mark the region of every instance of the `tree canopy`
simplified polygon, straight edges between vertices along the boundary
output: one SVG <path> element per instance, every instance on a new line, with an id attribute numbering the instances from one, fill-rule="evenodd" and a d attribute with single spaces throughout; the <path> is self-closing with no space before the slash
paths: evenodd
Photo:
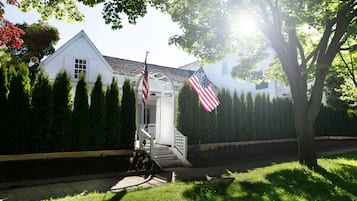
<path id="1" fill-rule="evenodd" d="M 246 71 L 255 67 L 254 62 L 265 57 L 263 49 L 271 48 L 275 53 L 281 67 L 289 83 L 294 104 L 295 124 L 299 141 L 299 158 L 301 163 L 316 168 L 316 145 L 314 139 L 315 134 L 313 129 L 315 120 L 319 112 L 322 98 L 324 83 L 329 71 L 336 61 L 336 57 L 340 51 L 345 50 L 355 49 L 357 43 L 356 36 L 357 27 L 356 23 L 357 9 L 357 2 L 353 0 L 314 1 L 288 0 L 265 0 L 261 1 L 255 0 L 199 0 L 195 1 L 161 1 L 161 9 L 171 15 L 173 21 L 178 22 L 184 34 L 173 36 L 169 42 L 179 45 L 186 51 L 207 61 L 211 61 L 219 59 L 230 53 L 243 53 L 245 57 L 241 62 L 245 65 L 239 65 L 232 71 Z M 240 32 L 248 22 L 238 22 L 243 15 L 248 15 L 253 21 L 261 34 L 256 38 L 246 37 Z"/>
<path id="2" fill-rule="evenodd" d="M 25 12 L 34 9 L 41 15 L 42 20 L 46 20 L 50 18 L 54 18 L 60 20 L 64 20 L 69 22 L 74 21 L 84 21 L 84 15 L 80 11 L 79 7 L 79 3 L 83 4 L 83 5 L 92 7 L 102 3 L 104 3 L 103 12 L 103 17 L 106 24 L 110 24 L 113 29 L 119 29 L 123 27 L 123 18 L 127 18 L 127 21 L 131 24 L 135 24 L 137 19 L 144 16 L 147 12 L 147 7 L 151 5 L 158 5 L 160 1 L 154 0 L 124 0 L 126 1 L 118 0 L 49 0 L 45 1 L 41 0 L 22 0 L 20 5 L 20 9 Z"/>

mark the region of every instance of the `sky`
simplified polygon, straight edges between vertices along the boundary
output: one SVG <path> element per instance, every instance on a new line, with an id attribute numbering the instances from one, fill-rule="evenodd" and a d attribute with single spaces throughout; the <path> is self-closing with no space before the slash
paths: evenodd
<path id="1" fill-rule="evenodd" d="M 146 51 L 149 51 L 147 62 L 153 64 L 161 65 L 171 67 L 177 67 L 191 63 L 197 60 L 194 56 L 190 56 L 178 47 L 172 45 L 168 46 L 168 40 L 170 36 L 182 33 L 178 25 L 171 21 L 170 16 L 163 14 L 152 8 L 148 8 L 148 14 L 143 18 L 139 18 L 136 25 L 131 25 L 125 22 L 123 28 L 119 30 L 112 30 L 110 25 L 106 25 L 102 17 L 102 4 L 93 8 L 80 6 L 81 11 L 85 14 L 85 23 L 79 23 L 75 22 L 70 24 L 64 21 L 51 19 L 47 22 L 58 29 L 60 34 L 60 39 L 55 47 L 57 49 L 83 29 L 89 37 L 103 55 L 144 62 Z M 34 11 L 26 13 L 21 12 L 16 6 L 6 5 L 5 12 L 5 18 L 14 23 L 21 23 L 25 22 L 29 24 L 35 23 L 40 19 L 39 14 Z"/>

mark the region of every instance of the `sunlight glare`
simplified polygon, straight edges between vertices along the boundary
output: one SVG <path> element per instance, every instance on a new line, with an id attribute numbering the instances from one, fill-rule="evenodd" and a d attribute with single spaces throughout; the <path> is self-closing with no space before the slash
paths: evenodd
<path id="1" fill-rule="evenodd" d="M 232 26 L 234 32 L 239 36 L 249 37 L 253 35 L 257 32 L 257 29 L 256 24 L 253 18 L 253 17 L 246 13 L 240 13 L 239 15 L 235 16 L 235 17 L 232 23 L 233 23 Z"/>

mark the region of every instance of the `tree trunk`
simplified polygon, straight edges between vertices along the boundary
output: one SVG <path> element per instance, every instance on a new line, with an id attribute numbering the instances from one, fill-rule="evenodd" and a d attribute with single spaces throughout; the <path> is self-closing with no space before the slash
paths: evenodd
<path id="1" fill-rule="evenodd" d="M 306 114 L 300 113 L 296 114 L 295 112 L 295 124 L 297 135 L 298 151 L 299 163 L 303 165 L 306 165 L 308 168 L 313 169 L 317 167 L 316 148 L 315 134 L 314 127 L 314 123 L 315 121 L 307 117 Z"/>

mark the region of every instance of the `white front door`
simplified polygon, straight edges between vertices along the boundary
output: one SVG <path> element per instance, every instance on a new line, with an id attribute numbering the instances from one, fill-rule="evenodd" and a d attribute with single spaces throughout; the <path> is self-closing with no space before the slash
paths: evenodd
<path id="1" fill-rule="evenodd" d="M 172 145 L 174 140 L 174 98 L 172 97 L 161 97 L 161 98 L 157 100 L 157 106 L 156 123 L 156 142 L 160 144 Z"/>

